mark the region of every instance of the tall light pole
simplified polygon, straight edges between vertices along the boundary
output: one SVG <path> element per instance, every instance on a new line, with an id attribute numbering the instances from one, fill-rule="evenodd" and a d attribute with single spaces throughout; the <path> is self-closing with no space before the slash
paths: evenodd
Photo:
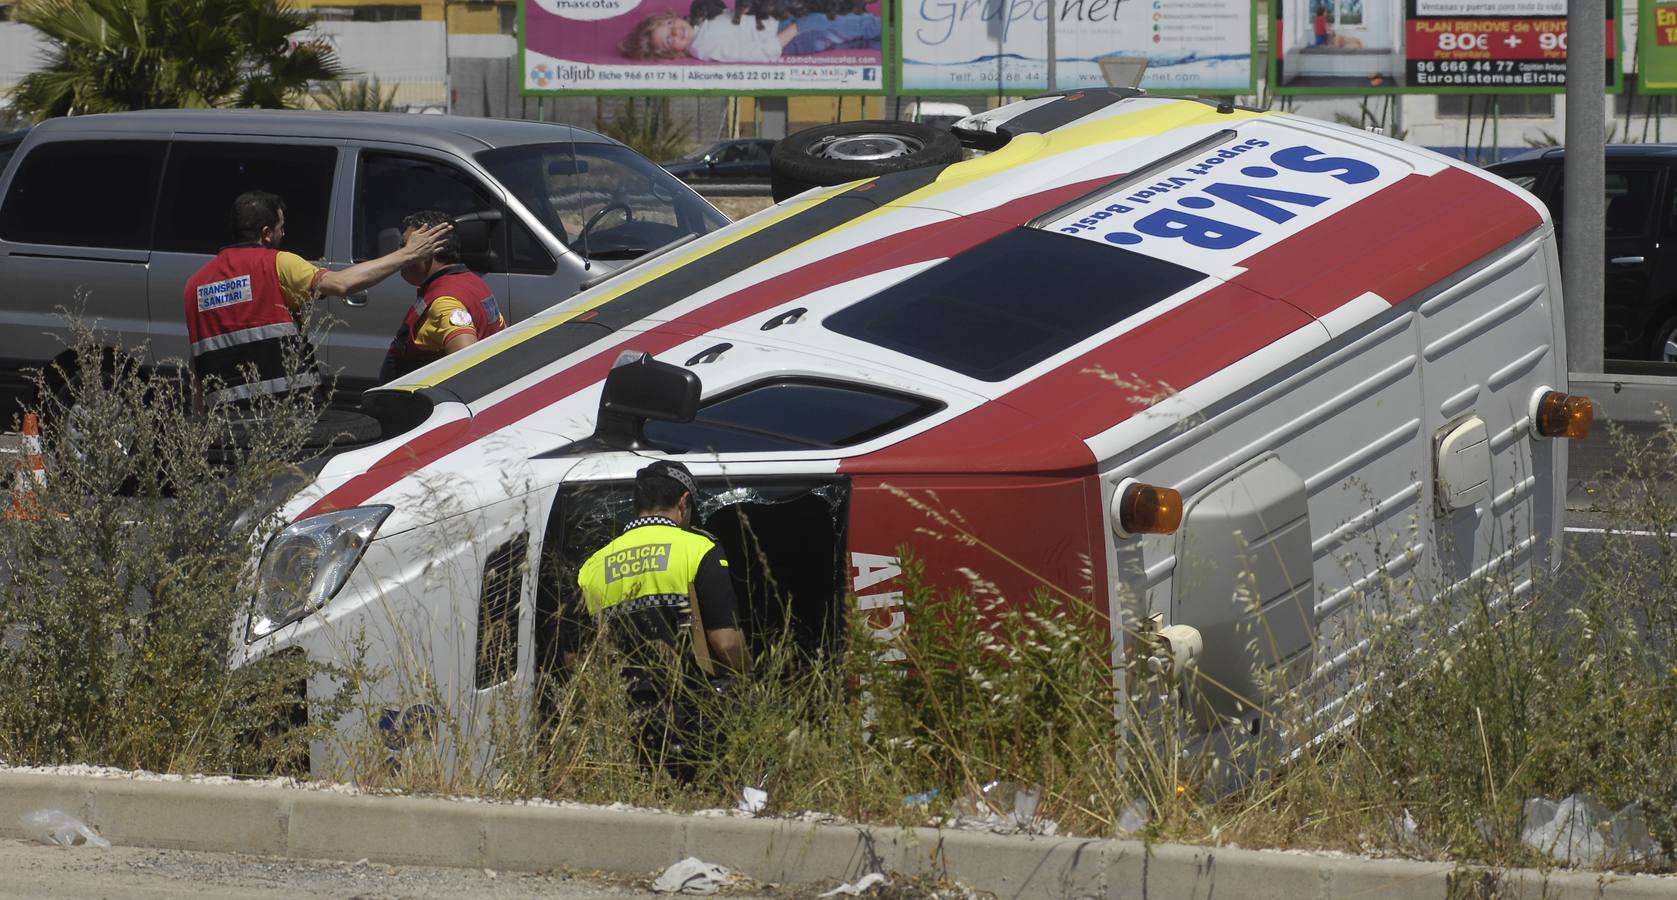
<path id="1" fill-rule="evenodd" d="M 1600 373 L 1603 369 L 1605 161 L 1605 92 L 1606 78 L 1605 9 L 1602 0 L 1568 0 L 1565 112 L 1565 155 L 1563 166 L 1565 219 L 1562 225 L 1562 279 L 1569 372 Z"/>
<path id="2" fill-rule="evenodd" d="M 442 10 L 442 20 L 444 31 L 445 88 L 444 109 L 445 114 L 453 115 L 452 65 L 450 46 L 450 35 L 449 8 L 450 0 L 441 0 Z"/>
<path id="3" fill-rule="evenodd" d="M 1047 18 L 1046 45 L 1046 86 L 1049 93 L 1057 90 L 1057 25 L 1056 4 L 1055 0 L 1046 0 Z"/>

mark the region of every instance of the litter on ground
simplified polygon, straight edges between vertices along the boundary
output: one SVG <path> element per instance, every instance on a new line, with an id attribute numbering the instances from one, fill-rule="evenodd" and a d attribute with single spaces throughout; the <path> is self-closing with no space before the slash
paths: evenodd
<path id="1" fill-rule="evenodd" d="M 727 869 L 719 865 L 704 862 L 694 857 L 687 857 L 671 865 L 652 883 L 651 888 L 654 892 L 699 895 L 713 894 L 732 883 L 733 877 Z"/>
<path id="2" fill-rule="evenodd" d="M 20 821 L 24 831 L 30 839 L 66 848 L 84 847 L 109 848 L 111 844 L 80 820 L 59 809 L 40 809 L 21 816 Z"/>

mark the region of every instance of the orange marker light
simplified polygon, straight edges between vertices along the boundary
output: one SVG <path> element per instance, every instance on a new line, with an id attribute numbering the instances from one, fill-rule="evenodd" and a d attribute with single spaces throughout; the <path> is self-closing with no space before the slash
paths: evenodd
<path id="1" fill-rule="evenodd" d="M 1181 525 L 1183 510 L 1181 493 L 1173 489 L 1136 482 L 1128 485 L 1124 490 L 1120 503 L 1120 528 L 1131 534 L 1166 534 L 1175 532 Z"/>
<path id="2" fill-rule="evenodd" d="M 1594 404 L 1588 397 L 1572 395 L 1557 391 L 1547 391 L 1540 399 L 1535 410 L 1535 429 L 1542 436 L 1581 439 L 1587 436 L 1593 424 Z"/>

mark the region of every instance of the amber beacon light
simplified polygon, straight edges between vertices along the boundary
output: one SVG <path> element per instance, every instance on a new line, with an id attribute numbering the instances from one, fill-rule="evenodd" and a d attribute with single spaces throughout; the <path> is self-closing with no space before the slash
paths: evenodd
<path id="1" fill-rule="evenodd" d="M 1541 393 L 1535 405 L 1533 420 L 1536 432 L 1543 437 L 1581 439 L 1587 436 L 1593 424 L 1594 403 L 1586 397 L 1551 390 Z"/>
<path id="2" fill-rule="evenodd" d="M 1129 534 L 1166 534 L 1175 532 L 1181 525 L 1183 513 L 1182 497 L 1178 490 L 1131 481 L 1121 486 L 1116 511 L 1116 523 L 1120 531 Z"/>

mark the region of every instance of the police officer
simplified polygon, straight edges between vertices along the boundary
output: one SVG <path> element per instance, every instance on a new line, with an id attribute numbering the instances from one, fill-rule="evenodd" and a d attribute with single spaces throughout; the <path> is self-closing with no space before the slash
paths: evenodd
<path id="1" fill-rule="evenodd" d="M 380 372 L 381 380 L 389 382 L 504 329 L 506 324 L 488 284 L 461 263 L 459 237 L 451 233 L 429 257 L 414 259 L 401 268 L 402 278 L 417 287 L 418 299 L 409 309 L 391 345 Z M 402 223 L 404 248 L 427 228 L 450 224 L 450 218 L 440 211 L 428 210 L 407 216 Z"/>
<path id="2" fill-rule="evenodd" d="M 625 656 L 623 675 L 635 716 L 640 720 L 642 754 L 649 764 L 660 764 L 681 781 L 692 780 L 694 764 L 720 736 L 711 733 L 704 720 L 705 698 L 716 696 L 712 680 L 730 673 L 746 673 L 749 661 L 731 578 L 721 548 L 707 535 L 690 529 L 697 488 L 688 470 L 681 463 L 658 461 L 638 471 L 634 491 L 635 516 L 623 533 L 591 556 L 579 570 L 578 581 L 588 613 Z"/>
<path id="3" fill-rule="evenodd" d="M 208 379 L 210 392 L 204 399 L 213 404 L 248 402 L 257 398 L 313 389 L 321 383 L 309 350 L 296 323 L 308 304 L 321 295 L 342 296 L 359 292 L 386 278 L 413 260 L 429 257 L 452 229 L 446 222 L 415 233 L 404 246 L 391 254 L 337 271 L 318 268 L 296 255 L 278 249 L 284 237 L 286 208 L 282 199 L 268 192 L 246 192 L 234 200 L 231 227 L 240 242 L 223 249 L 188 280 L 183 294 L 192 363 L 200 390 Z"/>

